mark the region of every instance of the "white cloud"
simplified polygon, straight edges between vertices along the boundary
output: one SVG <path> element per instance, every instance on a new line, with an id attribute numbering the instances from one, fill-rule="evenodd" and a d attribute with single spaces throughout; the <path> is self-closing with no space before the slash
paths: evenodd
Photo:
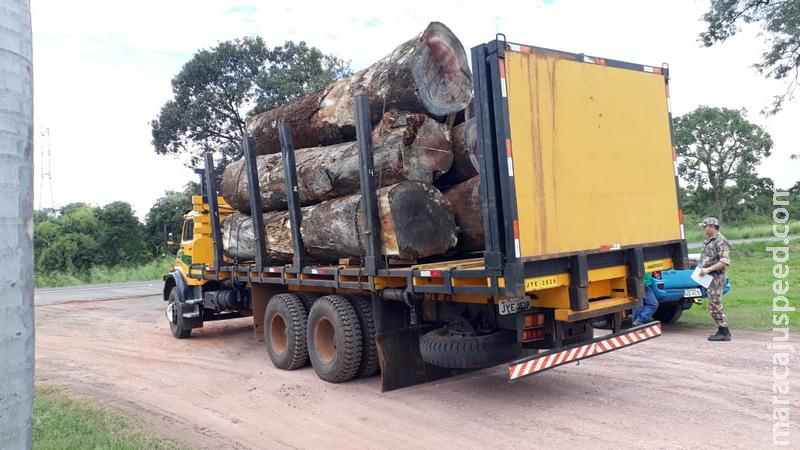
<path id="1" fill-rule="evenodd" d="M 506 2 L 409 0 L 389 6 L 382 2 L 290 2 L 146 1 L 131 2 L 35 0 L 32 5 L 34 35 L 35 113 L 37 129 L 51 128 L 54 197 L 58 204 L 79 201 L 101 204 L 120 199 L 133 204 L 141 218 L 165 189 L 179 189 L 195 175 L 176 160 L 156 155 L 151 148 L 149 123 L 170 96 L 170 80 L 198 48 L 214 46 L 219 41 L 247 35 L 261 35 L 272 46 L 287 40 L 302 40 L 352 62 L 354 69 L 365 67 L 423 29 L 431 19 L 447 24 L 468 48 L 493 39 L 496 32 L 503 32 L 510 41 L 648 64 L 670 63 L 673 112 L 681 115 L 700 105 L 747 108 L 749 119 L 766 127 L 775 141 L 774 155 L 760 167 L 761 174 L 773 177 L 779 187 L 789 187 L 799 178 L 800 161 L 789 161 L 789 154 L 800 152 L 800 139 L 794 129 L 800 110 L 797 100 L 775 117 L 766 118 L 757 114 L 784 85 L 764 78 L 751 68 L 765 46 L 753 27 L 724 44 L 710 49 L 700 48 L 696 35 L 704 29 L 700 18 L 706 7 L 705 1 L 604 1 Z"/>

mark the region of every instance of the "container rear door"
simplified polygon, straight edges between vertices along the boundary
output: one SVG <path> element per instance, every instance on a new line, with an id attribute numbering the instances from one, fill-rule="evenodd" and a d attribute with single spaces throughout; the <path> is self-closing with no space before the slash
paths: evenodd
<path id="1" fill-rule="evenodd" d="M 512 166 L 518 223 L 518 256 L 523 260 L 612 247 L 670 241 L 682 239 L 665 77 L 656 68 L 651 72 L 608 65 L 601 59 L 590 63 L 554 52 L 528 49 L 524 51 L 506 51 L 501 75 L 505 77 L 510 138 L 507 142 L 509 162 Z"/>

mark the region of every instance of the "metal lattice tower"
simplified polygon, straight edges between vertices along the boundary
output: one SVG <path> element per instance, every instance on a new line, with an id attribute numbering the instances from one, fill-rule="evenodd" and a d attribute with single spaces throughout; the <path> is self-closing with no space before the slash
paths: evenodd
<path id="1" fill-rule="evenodd" d="M 52 179 L 52 151 L 50 130 L 49 127 L 41 130 L 40 135 L 42 139 L 40 141 L 40 180 L 38 200 L 38 210 L 42 209 L 45 196 L 45 185 L 49 193 L 49 204 L 43 205 L 49 208 L 55 208 L 54 193 Z"/>

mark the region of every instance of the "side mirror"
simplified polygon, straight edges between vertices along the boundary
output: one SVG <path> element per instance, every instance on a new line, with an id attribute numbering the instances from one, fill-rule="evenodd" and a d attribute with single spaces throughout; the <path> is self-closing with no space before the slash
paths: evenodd
<path id="1" fill-rule="evenodd" d="M 164 242 L 167 248 L 170 249 L 174 248 L 176 244 L 174 240 L 173 234 L 170 229 L 170 227 L 168 223 L 163 224 Z"/>

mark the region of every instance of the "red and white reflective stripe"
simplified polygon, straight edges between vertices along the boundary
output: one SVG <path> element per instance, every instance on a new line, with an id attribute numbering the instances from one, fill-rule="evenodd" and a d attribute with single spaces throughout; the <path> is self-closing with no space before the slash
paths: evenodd
<path id="1" fill-rule="evenodd" d="M 601 65 L 606 65 L 606 61 L 604 59 L 600 58 L 596 58 L 587 56 L 583 56 L 583 61 L 587 63 Z"/>
<path id="2" fill-rule="evenodd" d="M 506 98 L 507 96 L 506 77 L 505 65 L 504 61 L 500 61 L 499 64 L 499 74 L 501 87 L 501 91 L 502 97 Z"/>
<path id="3" fill-rule="evenodd" d="M 512 51 L 523 53 L 531 53 L 533 52 L 531 48 L 523 45 L 515 44 L 508 44 L 508 49 Z"/>
<path id="4" fill-rule="evenodd" d="M 507 138 L 506 140 L 507 160 L 508 169 L 509 177 L 513 177 L 514 175 L 513 164 L 513 157 L 511 139 Z"/>
<path id="5" fill-rule="evenodd" d="M 676 149 L 675 148 L 673 144 L 672 149 L 672 155 L 674 170 L 674 174 L 677 178 L 678 174 L 678 165 Z"/>
<path id="6" fill-rule="evenodd" d="M 525 361 L 509 366 L 509 379 L 512 380 L 549 369 L 553 367 L 571 362 L 638 343 L 658 336 L 662 333 L 660 323 L 645 328 L 580 346 L 567 349 Z"/>
<path id="7" fill-rule="evenodd" d="M 643 66 L 643 69 L 644 71 L 649 73 L 660 74 L 662 73 L 662 69 L 660 68 L 649 66 Z"/>
<path id="8" fill-rule="evenodd" d="M 684 220 L 682 209 L 679 209 L 678 214 L 679 212 L 680 235 L 681 239 L 685 239 Z"/>
<path id="9" fill-rule="evenodd" d="M 671 100 L 669 91 L 669 87 L 668 83 L 665 83 L 665 88 L 667 104 L 668 113 L 671 114 Z"/>

